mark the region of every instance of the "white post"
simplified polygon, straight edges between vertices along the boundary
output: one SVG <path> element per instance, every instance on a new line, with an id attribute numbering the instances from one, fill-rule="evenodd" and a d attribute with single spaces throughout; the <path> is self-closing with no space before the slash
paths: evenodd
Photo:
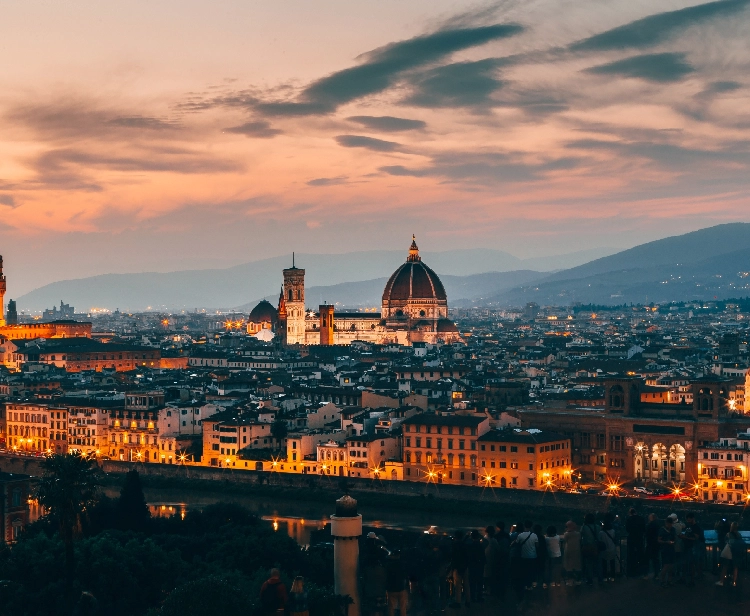
<path id="1" fill-rule="evenodd" d="M 348 616 L 360 616 L 360 604 L 358 588 L 359 538 L 362 533 L 362 515 L 357 513 L 357 501 L 347 495 L 336 501 L 336 514 L 331 517 L 331 532 L 334 542 L 334 590 L 337 595 L 348 595 L 353 602 L 349 607 Z"/>

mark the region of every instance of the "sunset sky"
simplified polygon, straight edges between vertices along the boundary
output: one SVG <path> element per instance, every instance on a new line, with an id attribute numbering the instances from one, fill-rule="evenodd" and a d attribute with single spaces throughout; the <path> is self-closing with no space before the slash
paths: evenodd
<path id="1" fill-rule="evenodd" d="M 3 3 L 0 34 L 0 252 L 5 258 L 9 298 L 53 280 L 105 273 L 220 267 L 292 251 L 336 252 L 405 248 L 415 232 L 423 251 L 477 247 L 498 248 L 526 258 L 604 246 L 625 247 L 723 222 L 750 221 L 750 0 L 723 0 L 703 4 L 668 0 L 514 0 L 475 4 L 442 0 L 317 1 L 75 1 L 10 0 Z"/>

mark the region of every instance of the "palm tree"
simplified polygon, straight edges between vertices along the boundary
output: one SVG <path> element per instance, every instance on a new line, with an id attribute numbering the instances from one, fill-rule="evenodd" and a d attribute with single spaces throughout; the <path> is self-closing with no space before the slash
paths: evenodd
<path id="1" fill-rule="evenodd" d="M 73 543 L 76 536 L 80 534 L 82 515 L 95 504 L 98 494 L 98 469 L 94 464 L 93 460 L 71 454 L 54 454 L 42 461 L 43 475 L 37 485 L 36 496 L 40 504 L 49 511 L 50 516 L 57 521 L 61 537 L 65 547 L 66 570 L 69 583 L 72 582 L 74 569 L 74 556 Z"/>

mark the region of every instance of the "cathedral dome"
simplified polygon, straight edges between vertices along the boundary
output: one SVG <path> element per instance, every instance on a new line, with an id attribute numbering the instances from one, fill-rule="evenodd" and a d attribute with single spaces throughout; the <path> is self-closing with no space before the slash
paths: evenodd
<path id="1" fill-rule="evenodd" d="M 269 322 L 273 324 L 276 324 L 278 317 L 277 309 L 269 302 L 263 299 L 251 312 L 248 318 L 248 322 L 259 324 L 265 322 Z"/>
<path id="2" fill-rule="evenodd" d="M 437 274 L 421 261 L 414 237 L 407 260 L 393 273 L 385 287 L 382 299 L 384 303 L 396 301 L 421 300 L 430 300 L 447 301 L 445 289 Z"/>

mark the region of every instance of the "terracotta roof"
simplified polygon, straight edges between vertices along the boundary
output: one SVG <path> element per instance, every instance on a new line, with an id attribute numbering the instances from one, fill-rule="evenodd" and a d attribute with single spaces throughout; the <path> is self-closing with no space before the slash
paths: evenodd
<path id="1" fill-rule="evenodd" d="M 447 300 L 446 292 L 437 274 L 421 261 L 411 261 L 403 264 L 396 270 L 387 283 L 383 295 L 383 301 L 417 299 L 428 299 Z"/>

